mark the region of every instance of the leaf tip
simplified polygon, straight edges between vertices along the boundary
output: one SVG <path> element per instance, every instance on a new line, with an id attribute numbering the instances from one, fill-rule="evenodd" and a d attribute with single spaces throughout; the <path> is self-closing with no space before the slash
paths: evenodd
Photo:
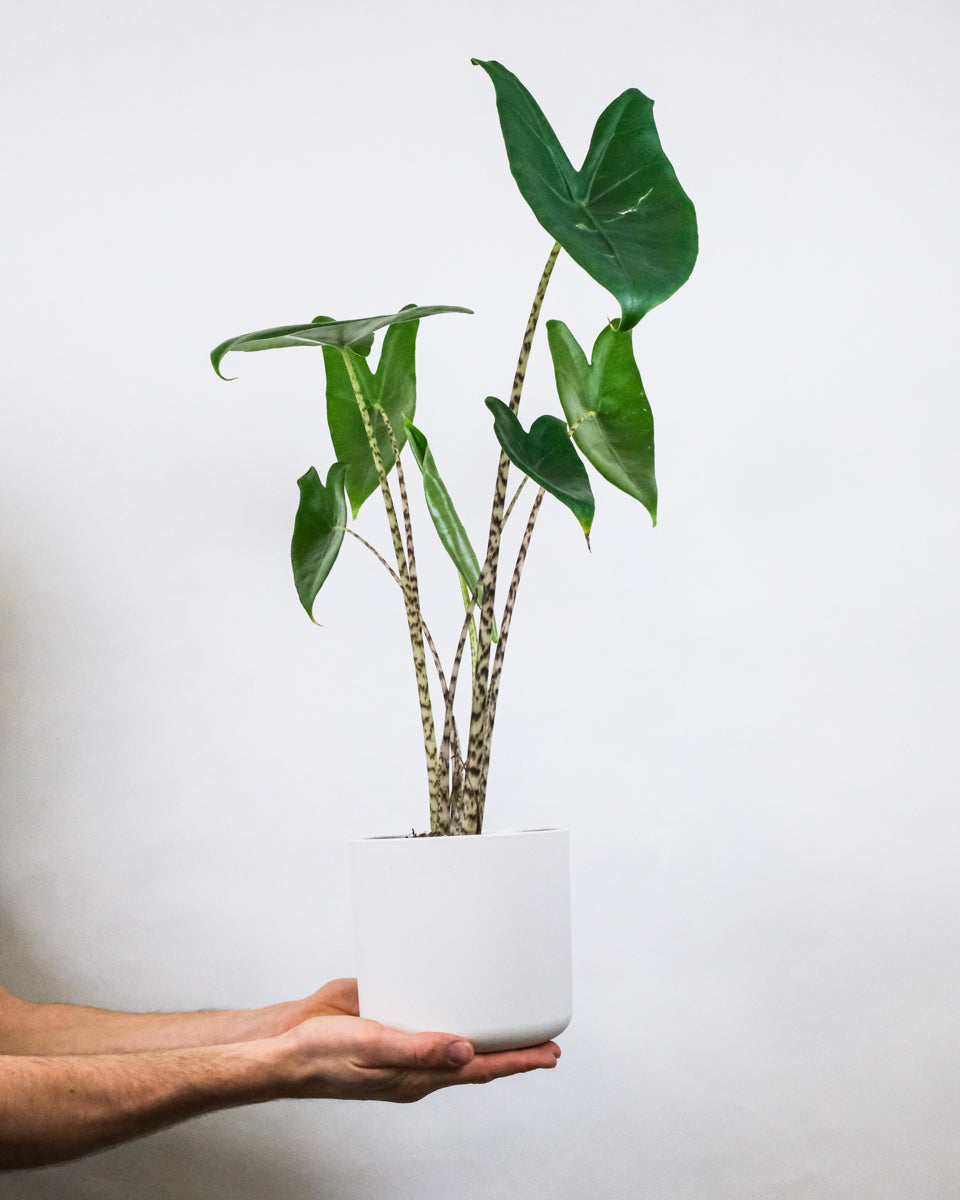
<path id="1" fill-rule="evenodd" d="M 220 365 L 223 358 L 230 348 L 228 344 L 223 343 L 211 350 L 210 357 L 211 364 L 216 374 L 221 380 L 228 381 L 234 381 L 237 377 L 228 377 L 223 375 L 220 369 Z"/>

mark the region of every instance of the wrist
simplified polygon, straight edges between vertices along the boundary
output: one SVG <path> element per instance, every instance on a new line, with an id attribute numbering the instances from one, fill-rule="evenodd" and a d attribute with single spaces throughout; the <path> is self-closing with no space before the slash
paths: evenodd
<path id="1" fill-rule="evenodd" d="M 265 1039 L 277 1038 L 289 1032 L 315 1014 L 310 1009 L 308 1000 L 296 1000 L 277 1003 L 258 1010 L 258 1036 Z"/>

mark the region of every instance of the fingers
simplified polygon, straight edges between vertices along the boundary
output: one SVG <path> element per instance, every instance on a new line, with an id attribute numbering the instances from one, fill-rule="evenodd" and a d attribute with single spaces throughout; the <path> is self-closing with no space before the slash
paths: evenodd
<path id="1" fill-rule="evenodd" d="M 375 1041 L 374 1056 L 378 1065 L 393 1067 L 429 1070 L 454 1067 L 465 1076 L 464 1082 L 479 1081 L 481 1077 L 496 1078 L 532 1070 L 554 1068 L 561 1054 L 560 1048 L 554 1041 L 524 1049 L 478 1054 L 466 1039 L 438 1033 L 406 1033 L 379 1025 Z"/>
<path id="2" fill-rule="evenodd" d="M 375 1099 L 405 1103 L 418 1100 L 434 1091 L 458 1084 L 481 1084 L 512 1075 L 555 1066 L 560 1052 L 554 1042 L 526 1049 L 478 1055 L 466 1039 L 443 1033 L 408 1033 L 389 1028 L 374 1021 L 343 1015 L 306 1020 L 287 1035 L 287 1066 L 292 1079 L 291 1095 L 349 1099 Z"/>
<path id="3" fill-rule="evenodd" d="M 506 1051 L 477 1055 L 473 1060 L 461 1073 L 461 1078 L 455 1082 L 472 1083 L 485 1083 L 500 1078 L 541 1069 L 554 1069 L 562 1052 L 556 1043 L 550 1042 L 537 1046 L 520 1050 Z"/>
<path id="4" fill-rule="evenodd" d="M 379 1066 L 420 1069 L 462 1068 L 471 1062 L 475 1055 L 472 1045 L 465 1039 L 442 1033 L 406 1033 L 380 1025 L 373 1051 Z"/>
<path id="5" fill-rule="evenodd" d="M 500 1078 L 541 1069 L 553 1069 L 556 1065 L 561 1053 L 559 1046 L 552 1042 L 524 1049 L 481 1054 L 476 1054 L 471 1044 L 464 1039 L 442 1034 L 421 1033 L 415 1034 L 404 1033 L 381 1026 L 377 1031 L 374 1056 L 376 1060 L 368 1065 L 406 1070 L 434 1080 L 433 1087 L 443 1087 L 461 1083 L 485 1083 Z"/>

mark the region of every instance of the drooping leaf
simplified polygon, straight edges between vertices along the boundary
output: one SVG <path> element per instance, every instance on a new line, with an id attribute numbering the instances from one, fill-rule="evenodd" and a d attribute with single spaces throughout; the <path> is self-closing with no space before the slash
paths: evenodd
<path id="1" fill-rule="evenodd" d="M 485 402 L 493 415 L 495 433 L 502 448 L 514 465 L 558 499 L 574 513 L 588 540 L 596 508 L 587 472 L 568 435 L 566 423 L 558 417 L 545 415 L 535 419 L 528 433 L 524 431 L 517 417 L 506 404 L 494 397 L 488 397 Z"/>
<path id="2" fill-rule="evenodd" d="M 624 92 L 604 110 L 597 122 L 583 166 L 576 171 L 539 106 L 521 82 L 500 63 L 474 60 L 492 79 L 511 172 L 538 221 L 589 274 L 616 297 L 621 307 L 620 330 L 630 330 L 648 311 L 671 296 L 689 277 L 697 257 L 698 239 L 695 212 L 661 146 L 652 114 L 653 101 L 634 88 Z"/>
<path id="3" fill-rule="evenodd" d="M 409 444 L 422 475 L 426 504 L 440 540 L 458 571 L 461 581 L 465 605 L 469 607 L 470 598 L 476 593 L 480 572 L 479 561 L 446 487 L 440 475 L 425 435 L 408 420 L 405 423 Z M 492 642 L 498 642 L 498 630 L 494 620 Z M 477 603 L 482 603 L 482 596 L 477 596 Z"/>
<path id="4" fill-rule="evenodd" d="M 275 327 L 233 337 L 219 344 L 211 353 L 211 361 L 215 371 L 222 379 L 228 379 L 220 372 L 220 364 L 225 354 L 231 351 L 251 352 L 284 347 L 326 345 L 351 348 L 364 357 L 370 350 L 372 335 L 381 328 L 399 323 L 414 321 L 427 316 L 449 312 L 472 313 L 470 309 L 454 306 L 429 306 L 425 307 L 410 307 L 393 314 L 341 321 L 320 317 L 309 323 Z"/>
<path id="5" fill-rule="evenodd" d="M 365 357 L 369 355 L 372 349 L 375 338 L 375 332 L 371 332 L 364 337 L 350 343 L 350 349 L 355 353 Z M 334 318 L 323 315 L 314 318 L 311 325 L 327 324 L 332 324 L 336 323 Z M 414 306 L 408 305 L 407 309 Z"/>
<path id="6" fill-rule="evenodd" d="M 441 542 L 465 582 L 471 595 L 476 590 L 480 569 L 477 557 L 447 489 L 438 471 L 434 457 L 424 434 L 407 419 L 405 423 L 409 443 L 422 474 L 424 491 L 427 507 Z"/>
<path id="7" fill-rule="evenodd" d="M 384 467 L 388 473 L 394 468 L 394 453 L 387 428 L 376 410 L 380 406 L 385 413 L 401 450 L 406 442 L 405 421 L 413 418 L 416 405 L 415 351 L 418 322 L 394 323 L 387 331 L 377 367 L 373 371 L 366 361 L 349 349 L 323 346 L 323 354 L 326 371 L 326 400 L 328 425 L 338 461 L 346 465 L 346 489 L 354 518 L 365 500 L 379 485 L 378 475 L 344 356 L 348 355 L 364 396 Z"/>
<path id="8" fill-rule="evenodd" d="M 336 462 L 329 470 L 325 486 L 313 466 L 298 480 L 300 498 L 291 545 L 291 557 L 295 584 L 302 605 L 312 620 L 313 604 L 336 559 L 343 541 L 347 518 L 344 490 L 345 465 Z"/>
<path id="9" fill-rule="evenodd" d="M 591 364 L 564 322 L 553 320 L 547 323 L 548 339 L 553 360 L 559 397 L 577 447 L 603 477 L 644 505 L 655 524 L 657 515 L 657 488 L 654 470 L 654 427 L 653 416 L 633 353 L 631 331 L 619 332 L 608 325 L 596 340 Z"/>

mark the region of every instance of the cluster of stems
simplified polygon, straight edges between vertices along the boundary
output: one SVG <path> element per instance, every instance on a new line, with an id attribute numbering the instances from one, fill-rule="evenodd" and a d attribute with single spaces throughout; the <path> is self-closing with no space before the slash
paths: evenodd
<path id="1" fill-rule="evenodd" d="M 494 644 L 496 587 L 502 531 L 527 478 L 522 481 L 508 507 L 506 501 L 511 461 L 502 450 L 499 459 L 487 545 L 475 593 L 466 598 L 466 610 L 448 680 L 421 610 L 411 518 L 398 440 L 384 409 L 365 398 L 348 352 L 343 354 L 377 473 L 396 558 L 396 572 L 377 554 L 402 590 L 416 677 L 428 777 L 431 834 L 479 834 L 482 829 L 491 744 L 506 645 L 524 563 L 544 493 L 541 487 L 536 494 L 520 545 Z M 517 414 L 529 356 L 547 286 L 561 246 L 554 244 L 544 269 L 528 318 L 510 396 L 510 409 Z M 470 723 L 465 757 L 453 713 L 457 682 L 469 637 L 471 648 L 472 686 Z M 393 450 L 400 507 L 399 517 L 373 423 L 383 421 Z M 436 670 L 444 703 L 443 721 L 439 741 L 432 705 L 427 666 L 427 647 Z M 479 606 L 479 623 L 474 621 Z"/>

